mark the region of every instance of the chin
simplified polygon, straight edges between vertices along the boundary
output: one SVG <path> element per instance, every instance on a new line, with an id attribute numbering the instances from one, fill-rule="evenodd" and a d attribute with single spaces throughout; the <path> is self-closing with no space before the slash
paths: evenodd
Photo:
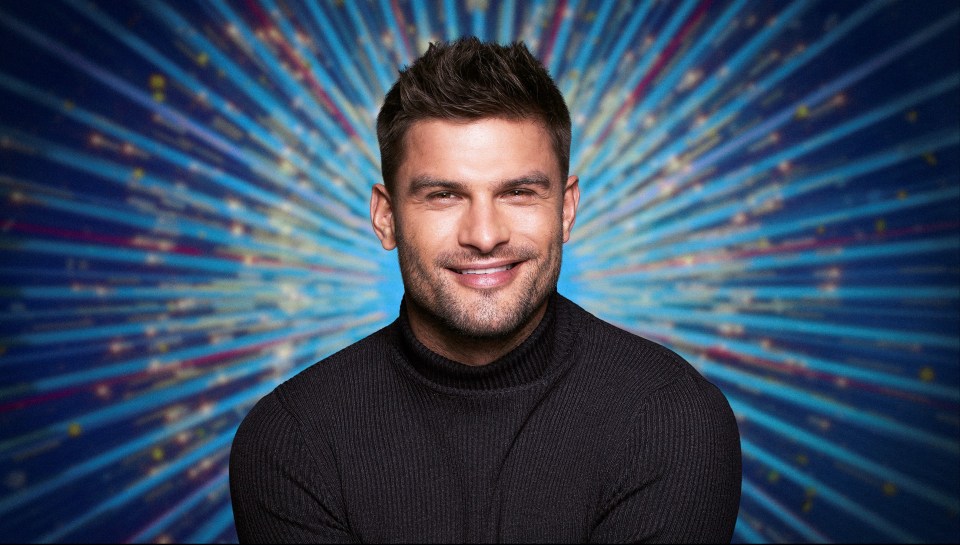
<path id="1" fill-rule="evenodd" d="M 527 322 L 527 319 L 522 321 L 515 321 L 495 323 L 465 323 L 461 321 L 445 321 L 445 323 L 451 331 L 463 337 L 487 340 L 492 340 L 509 338 Z"/>
<path id="2" fill-rule="evenodd" d="M 510 337 L 526 327 L 536 316 L 551 291 L 548 291 L 536 301 L 523 297 L 505 293 L 500 294 L 506 301 L 502 302 L 493 294 L 484 294 L 479 300 L 469 301 L 462 301 L 458 304 L 438 309 L 440 320 L 450 331 L 466 337 L 491 340 Z"/>

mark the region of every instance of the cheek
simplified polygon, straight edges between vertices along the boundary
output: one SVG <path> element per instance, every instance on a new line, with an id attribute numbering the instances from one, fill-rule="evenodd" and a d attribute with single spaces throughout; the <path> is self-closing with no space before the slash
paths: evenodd
<path id="1" fill-rule="evenodd" d="M 541 243 L 552 243 L 557 237 L 557 233 L 561 230 L 562 222 L 561 214 L 553 209 L 539 208 L 535 210 L 527 210 L 521 209 L 511 217 L 513 232 L 526 238 Z"/>
<path id="2" fill-rule="evenodd" d="M 423 231 L 425 236 L 429 239 L 428 244 L 440 246 L 444 244 L 448 239 L 456 240 L 459 223 L 456 215 L 452 213 L 438 213 L 430 215 L 430 221 L 425 222 Z"/>
<path id="3" fill-rule="evenodd" d="M 441 251 L 444 246 L 449 244 L 449 240 L 456 241 L 455 222 L 447 215 L 418 211 L 414 211 L 405 217 L 406 221 L 398 221 L 398 228 L 402 236 L 402 241 L 410 250 L 422 256 L 433 255 Z"/>

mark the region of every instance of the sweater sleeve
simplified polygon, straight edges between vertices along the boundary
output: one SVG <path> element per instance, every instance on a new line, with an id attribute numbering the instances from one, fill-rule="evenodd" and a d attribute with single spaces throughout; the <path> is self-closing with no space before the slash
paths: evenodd
<path id="1" fill-rule="evenodd" d="M 722 393 L 691 369 L 681 379 L 657 391 L 643 404 L 625 436 L 622 450 L 613 460 L 614 485 L 606 496 L 591 534 L 591 543 L 726 543 L 731 541 L 739 507 L 742 464 L 738 429 L 734 415 Z"/>
<path id="2" fill-rule="evenodd" d="M 330 476 L 332 464 L 323 464 L 314 447 L 310 448 L 297 421 L 281 403 L 275 391 L 263 398 L 244 419 L 233 441 L 230 457 L 230 489 L 236 527 L 240 543 L 354 543 L 358 541 L 350 533 L 341 510 L 330 500 L 331 495 L 322 478 Z"/>

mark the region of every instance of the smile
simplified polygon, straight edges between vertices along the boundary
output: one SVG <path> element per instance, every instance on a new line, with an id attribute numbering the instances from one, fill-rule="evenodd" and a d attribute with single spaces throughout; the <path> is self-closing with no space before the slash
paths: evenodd
<path id="1" fill-rule="evenodd" d="M 482 269 L 465 269 L 455 271 L 461 274 L 467 274 L 476 275 L 491 274 L 505 271 L 509 270 L 513 268 L 515 264 L 512 263 L 507 265 L 498 267 Z"/>

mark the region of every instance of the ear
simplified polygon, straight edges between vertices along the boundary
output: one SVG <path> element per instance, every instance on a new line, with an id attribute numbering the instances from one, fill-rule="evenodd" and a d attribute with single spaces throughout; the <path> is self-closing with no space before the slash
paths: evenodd
<path id="1" fill-rule="evenodd" d="M 567 180 L 563 196 L 562 224 L 563 234 L 563 243 L 569 242 L 570 235 L 575 221 L 580 198 L 579 181 L 578 176 L 572 175 Z"/>
<path id="2" fill-rule="evenodd" d="M 395 227 L 393 209 L 391 198 L 387 189 L 383 184 L 377 184 L 372 188 L 370 203 L 370 215 L 373 229 L 380 241 L 382 246 L 386 250 L 393 250 L 396 246 Z"/>

